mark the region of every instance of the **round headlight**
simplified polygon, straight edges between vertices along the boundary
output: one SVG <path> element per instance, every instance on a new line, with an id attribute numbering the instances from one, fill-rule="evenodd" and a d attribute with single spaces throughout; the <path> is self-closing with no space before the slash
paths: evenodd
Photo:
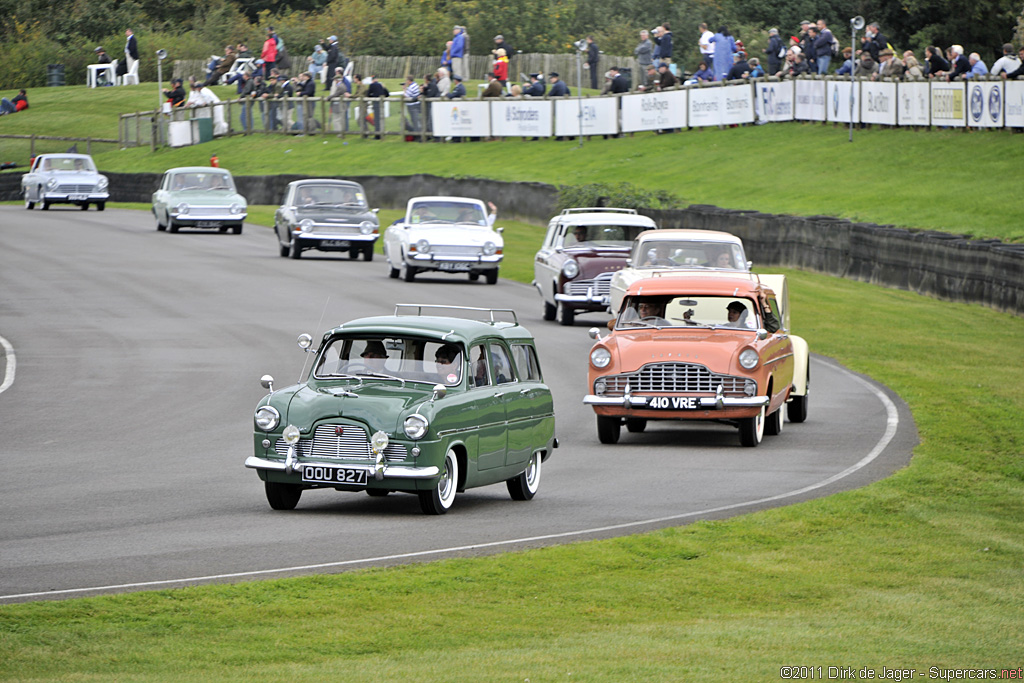
<path id="1" fill-rule="evenodd" d="M 362 221 L 359 226 L 361 234 L 366 235 L 372 234 L 375 231 L 376 227 L 374 223 L 370 221 Z"/>
<path id="2" fill-rule="evenodd" d="M 297 343 L 300 348 L 304 350 L 308 350 L 312 345 L 312 336 L 306 333 L 302 333 L 297 338 Z"/>
<path id="3" fill-rule="evenodd" d="M 574 278 L 579 274 L 580 270 L 578 263 L 574 260 L 568 259 L 563 266 L 562 271 L 566 278 L 570 279 Z"/>
<path id="4" fill-rule="evenodd" d="M 188 214 L 189 210 L 189 205 L 183 202 L 179 204 L 175 207 L 176 211 L 179 215 L 183 215 Z"/>
<path id="5" fill-rule="evenodd" d="M 263 431 L 271 431 L 276 428 L 280 421 L 280 414 L 273 406 L 261 406 L 255 412 L 254 418 L 256 426 Z"/>
<path id="6" fill-rule="evenodd" d="M 312 219 L 307 218 L 300 221 L 298 226 L 302 232 L 307 232 L 313 228 L 314 222 Z"/>
<path id="7" fill-rule="evenodd" d="M 58 184 L 58 182 L 56 178 L 51 178 L 47 183 L 47 185 L 48 189 L 52 190 L 56 188 Z"/>
<path id="8" fill-rule="evenodd" d="M 244 208 L 241 204 L 233 203 L 230 207 L 231 214 L 236 215 L 243 213 Z"/>
<path id="9" fill-rule="evenodd" d="M 430 249 L 430 245 L 427 239 L 420 239 L 416 244 L 416 248 L 419 253 L 429 253 Z"/>
<path id="10" fill-rule="evenodd" d="M 756 368 L 759 362 L 759 357 L 757 351 L 748 347 L 742 351 L 739 356 L 739 362 L 742 367 L 748 370 Z"/>
<path id="11" fill-rule="evenodd" d="M 602 395 L 606 393 L 607 389 L 607 382 L 603 377 L 596 380 L 594 386 L 595 394 Z"/>
<path id="12" fill-rule="evenodd" d="M 285 442 L 290 445 L 294 445 L 299 441 L 300 435 L 299 429 L 294 425 L 288 425 L 283 431 L 282 435 Z"/>
<path id="13" fill-rule="evenodd" d="M 371 443 L 371 448 L 374 453 L 382 453 L 389 443 L 389 439 L 386 433 L 382 431 L 377 431 L 372 435 L 370 443 Z"/>
<path id="14" fill-rule="evenodd" d="M 108 179 L 104 176 L 102 176 L 97 184 L 97 190 L 104 190 L 108 187 L 109 183 Z"/>
<path id="15" fill-rule="evenodd" d="M 611 355 L 608 349 L 604 347 L 597 347 L 592 350 L 590 357 L 591 363 L 597 368 L 604 368 L 608 366 L 611 359 Z"/>
<path id="16" fill-rule="evenodd" d="M 497 246 L 494 242 L 488 241 L 483 246 L 483 255 L 490 256 L 495 254 L 497 250 Z"/>
<path id="17" fill-rule="evenodd" d="M 407 437 L 414 440 L 420 439 L 426 434 L 429 424 L 426 418 L 418 414 L 413 414 L 405 419 L 404 424 L 404 431 Z"/>

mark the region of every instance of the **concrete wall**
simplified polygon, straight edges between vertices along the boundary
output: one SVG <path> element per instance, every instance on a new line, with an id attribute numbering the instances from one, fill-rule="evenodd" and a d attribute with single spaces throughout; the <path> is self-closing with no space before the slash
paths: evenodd
<path id="1" fill-rule="evenodd" d="M 941 299 L 985 305 L 998 310 L 1024 316 L 1024 244 L 1004 244 L 996 240 L 973 240 L 943 232 L 913 231 L 822 216 L 800 217 L 724 209 L 705 205 L 695 205 L 676 211 L 645 211 L 662 226 L 720 230 L 740 236 L 754 265 L 792 267 L 912 291 Z M 410 197 L 421 195 L 464 195 L 495 202 L 502 217 L 545 223 L 556 212 L 557 188 L 542 183 L 513 183 L 480 179 L 452 179 L 421 174 L 391 177 L 347 177 L 362 183 L 373 207 L 402 209 Z M 253 204 L 278 204 L 288 182 L 304 176 L 236 176 L 240 191 Z M 161 176 L 157 174 L 107 174 L 111 181 L 112 201 L 149 202 Z M 0 200 L 18 200 L 20 174 L 0 174 Z"/>

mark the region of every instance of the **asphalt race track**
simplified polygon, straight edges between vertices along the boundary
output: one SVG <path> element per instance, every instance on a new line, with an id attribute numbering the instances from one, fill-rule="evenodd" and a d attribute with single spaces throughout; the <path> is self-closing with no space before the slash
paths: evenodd
<path id="1" fill-rule="evenodd" d="M 0 603 L 327 572 L 488 553 L 620 535 L 792 503 L 875 482 L 906 464 L 917 438 L 908 410 L 891 392 L 823 358 L 813 358 L 810 416 L 754 448 L 741 448 L 736 430 L 725 426 L 652 423 L 644 434 L 623 433 L 618 446 L 600 445 L 592 409 L 583 405 L 590 326 L 604 324 L 606 316 L 580 315 L 574 328 L 542 321 L 540 300 L 533 288 L 501 279 L 496 286 L 469 282 L 465 275 L 419 276 L 414 284 L 389 278 L 381 256 L 369 263 L 307 251 L 300 261 L 280 258 L 271 230 L 247 224 L 242 235 L 157 232 L 150 213 L 109 209 L 102 213 L 57 205 L 46 212 L 0 205 L 0 548 Z M 502 484 L 460 493 L 449 515 L 422 516 L 416 496 L 395 494 L 382 498 L 330 491 L 307 491 L 294 512 L 271 511 L 256 473 L 242 466 L 252 447 L 252 411 L 262 395 L 259 376 L 270 372 L 280 387 L 297 380 L 307 358 L 294 343 L 298 333 L 314 334 L 352 318 L 391 312 L 398 301 L 512 308 L 537 338 L 545 378 L 554 392 L 560 447 L 544 466 L 540 494 L 531 502 L 513 502 Z"/>

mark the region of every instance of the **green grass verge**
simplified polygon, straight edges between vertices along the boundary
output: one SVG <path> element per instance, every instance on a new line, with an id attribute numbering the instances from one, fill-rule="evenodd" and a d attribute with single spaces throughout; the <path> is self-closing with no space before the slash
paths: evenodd
<path id="1" fill-rule="evenodd" d="M 1019 167 L 1024 157 L 1024 138 L 1007 130 L 983 131 L 884 129 L 855 130 L 851 145 L 847 127 L 793 123 L 723 129 L 702 129 L 661 136 L 645 133 L 620 139 L 589 138 L 580 149 L 574 141 L 506 141 L 465 144 L 413 144 L 394 138 L 378 141 L 328 136 L 232 138 L 197 146 L 151 152 L 148 147 L 120 150 L 97 144 L 93 153 L 102 170 L 159 172 L 177 165 L 206 164 L 215 151 L 223 166 L 244 174 L 285 173 L 372 175 L 421 173 L 567 184 L 628 181 L 645 188 L 672 192 L 687 202 L 794 215 L 832 215 L 856 220 L 1019 241 L 1024 240 L 1024 205 L 1006 199 L 1015 195 Z M 154 107 L 156 85 L 94 89 L 71 87 L 34 90 L 30 110 L 0 120 L 0 133 L 116 137 L 118 114 Z M 27 161 L 28 142 L 0 139 L 0 160 Z M 38 143 L 36 151 L 64 151 L 68 143 Z M 233 88 L 219 88 L 221 96 L 230 96 Z"/>

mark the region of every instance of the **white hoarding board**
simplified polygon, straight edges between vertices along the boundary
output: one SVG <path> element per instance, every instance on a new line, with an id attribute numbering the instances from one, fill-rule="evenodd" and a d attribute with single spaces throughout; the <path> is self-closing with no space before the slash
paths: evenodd
<path id="1" fill-rule="evenodd" d="M 553 129 L 553 103 L 549 100 L 512 100 L 508 101 L 491 101 L 491 135 L 497 137 L 513 136 L 532 137 L 551 137 Z"/>
<path id="2" fill-rule="evenodd" d="M 752 86 L 748 84 L 725 86 L 721 88 L 722 92 L 721 98 L 722 104 L 722 123 L 727 125 L 751 123 L 754 121 L 753 90 Z"/>
<path id="3" fill-rule="evenodd" d="M 794 120 L 794 82 L 789 80 L 775 82 L 757 81 L 754 85 L 754 99 L 755 109 L 758 119 L 762 121 L 775 122 L 790 121 Z"/>
<path id="4" fill-rule="evenodd" d="M 893 82 L 880 82 L 864 81 L 861 85 L 861 101 L 860 114 L 862 122 L 875 124 L 896 125 L 897 121 L 897 84 Z"/>
<path id="5" fill-rule="evenodd" d="M 484 137 L 490 136 L 490 103 L 458 100 L 452 100 L 444 102 L 431 102 L 431 113 L 434 135 L 441 137 L 453 136 Z"/>
<path id="6" fill-rule="evenodd" d="M 687 90 L 670 91 L 624 96 L 622 100 L 622 132 L 683 128 L 686 128 Z"/>
<path id="7" fill-rule="evenodd" d="M 955 82 L 933 81 L 931 85 L 931 125 L 936 126 L 961 127 L 966 125 L 965 89 L 963 82 Z"/>
<path id="8" fill-rule="evenodd" d="M 1003 127 L 1003 83 L 999 81 L 980 81 L 976 82 L 972 80 L 966 84 L 967 91 L 968 125 L 972 127 Z"/>
<path id="9" fill-rule="evenodd" d="M 930 122 L 930 112 L 929 101 L 930 87 L 927 82 L 912 81 L 899 83 L 897 91 L 897 121 L 900 126 L 928 126 Z"/>
<path id="10" fill-rule="evenodd" d="M 1009 127 L 1024 127 L 1024 81 L 1006 81 L 1004 94 L 1005 102 L 1005 125 Z"/>
<path id="11" fill-rule="evenodd" d="M 555 135 L 560 136 L 580 136 L 582 127 L 582 135 L 609 135 L 618 133 L 618 98 L 563 98 L 555 101 Z"/>
<path id="12" fill-rule="evenodd" d="M 795 96 L 796 100 L 795 115 L 795 120 L 826 121 L 826 82 L 819 80 L 811 80 L 797 79 L 795 86 Z"/>
<path id="13" fill-rule="evenodd" d="M 828 120 L 832 122 L 851 123 L 851 100 L 853 106 L 852 113 L 853 123 L 859 123 L 861 119 L 861 81 L 851 82 L 847 80 L 831 80 L 827 82 Z"/>
<path id="14" fill-rule="evenodd" d="M 721 95 L 723 88 L 719 87 L 698 87 L 689 89 L 689 104 L 688 108 L 689 114 L 688 123 L 690 127 L 696 127 L 717 126 L 723 123 L 722 111 L 723 107 Z"/>

